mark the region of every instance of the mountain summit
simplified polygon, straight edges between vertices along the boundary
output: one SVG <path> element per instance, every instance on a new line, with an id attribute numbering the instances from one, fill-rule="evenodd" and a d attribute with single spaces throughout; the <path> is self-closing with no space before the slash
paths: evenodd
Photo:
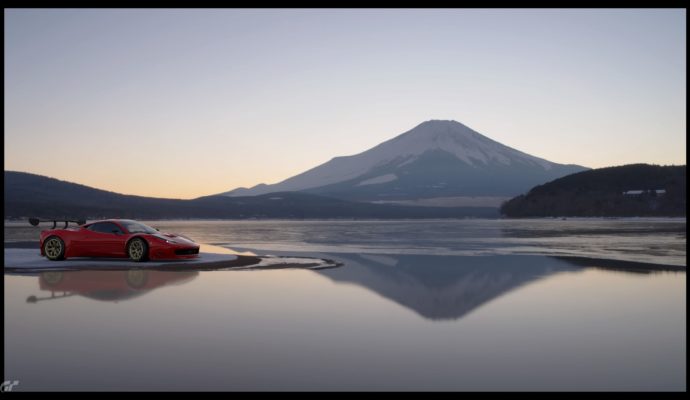
<path id="1" fill-rule="evenodd" d="M 430 120 L 422 123 L 411 130 L 359 154 L 335 158 L 321 165 L 276 184 L 269 185 L 261 184 L 249 189 L 239 188 L 223 194 L 229 196 L 248 196 L 280 191 L 302 191 L 352 200 L 369 201 L 388 201 L 413 200 L 446 197 L 512 196 L 526 191 L 532 187 L 563 176 L 587 169 L 581 166 L 558 164 L 521 152 L 490 139 L 458 122 L 450 120 Z"/>

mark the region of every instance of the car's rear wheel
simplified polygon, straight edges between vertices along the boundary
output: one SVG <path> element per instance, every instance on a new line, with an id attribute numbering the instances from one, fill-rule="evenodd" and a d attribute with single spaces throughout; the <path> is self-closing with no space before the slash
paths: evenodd
<path id="1" fill-rule="evenodd" d="M 65 245 L 63 241 L 59 237 L 55 236 L 50 236 L 44 241 L 43 246 L 43 251 L 45 255 L 48 259 L 52 261 L 63 260 L 65 252 Z"/>
<path id="2" fill-rule="evenodd" d="M 127 248 L 127 253 L 130 259 L 136 262 L 140 262 L 148 260 L 148 245 L 144 239 L 138 238 L 134 238 L 128 243 Z"/>

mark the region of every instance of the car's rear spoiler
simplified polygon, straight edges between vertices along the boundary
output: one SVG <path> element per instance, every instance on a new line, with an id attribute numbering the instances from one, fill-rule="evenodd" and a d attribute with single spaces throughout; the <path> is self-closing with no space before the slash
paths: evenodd
<path id="1" fill-rule="evenodd" d="M 78 225 L 82 225 L 86 223 L 86 221 L 84 220 L 79 220 L 57 219 L 47 219 L 41 220 L 38 218 L 31 217 L 33 218 L 29 218 L 29 223 L 34 226 L 36 226 L 43 222 L 52 222 L 53 224 L 52 230 L 56 228 L 58 222 L 64 222 L 64 228 L 67 228 L 70 222 L 75 223 Z"/>

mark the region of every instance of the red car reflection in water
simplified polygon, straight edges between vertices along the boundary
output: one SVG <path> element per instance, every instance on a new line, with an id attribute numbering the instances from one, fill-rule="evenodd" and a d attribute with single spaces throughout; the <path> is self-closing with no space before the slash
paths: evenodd
<path id="1" fill-rule="evenodd" d="M 41 290 L 51 292 L 50 296 L 44 297 L 30 296 L 26 301 L 30 303 L 78 295 L 96 300 L 116 302 L 122 300 L 126 300 L 138 297 L 152 290 L 163 286 L 184 284 L 192 280 L 198 275 L 198 271 L 161 271 L 132 269 L 134 270 L 114 271 L 57 271 L 43 272 L 39 277 L 39 286 Z"/>

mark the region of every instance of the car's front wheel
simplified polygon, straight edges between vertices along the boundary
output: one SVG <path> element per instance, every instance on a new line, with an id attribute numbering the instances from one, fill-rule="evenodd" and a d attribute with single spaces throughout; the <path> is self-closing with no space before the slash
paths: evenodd
<path id="1" fill-rule="evenodd" d="M 45 255 L 48 259 L 52 261 L 63 260 L 65 252 L 65 245 L 62 239 L 56 236 L 50 236 L 44 241 L 43 246 L 43 251 Z"/>
<path id="2" fill-rule="evenodd" d="M 148 260 L 148 245 L 144 239 L 138 238 L 134 238 L 128 243 L 127 248 L 127 253 L 130 259 L 136 262 L 140 262 Z"/>

